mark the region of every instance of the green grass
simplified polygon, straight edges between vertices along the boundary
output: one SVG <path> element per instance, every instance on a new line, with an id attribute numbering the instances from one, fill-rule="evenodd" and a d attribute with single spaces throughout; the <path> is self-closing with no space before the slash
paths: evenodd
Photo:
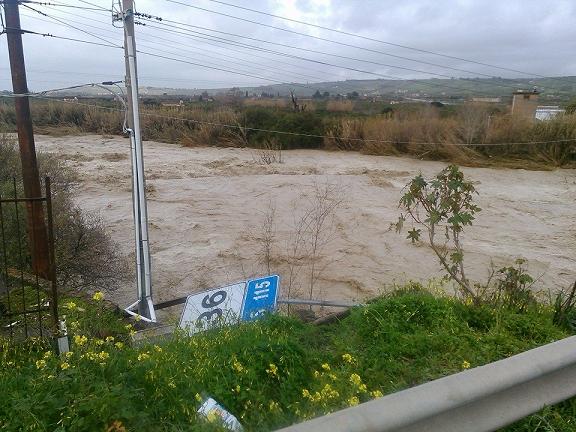
<path id="1" fill-rule="evenodd" d="M 4 396 L 0 409 L 0 431 L 22 430 L 56 431 L 110 430 L 175 431 L 218 430 L 218 426 L 198 418 L 195 413 L 204 394 L 212 396 L 238 417 L 247 430 L 271 430 L 329 412 L 460 371 L 467 367 L 476 367 L 569 336 L 568 332 L 553 325 L 551 309 L 538 304 L 522 314 L 511 309 L 469 305 L 451 297 L 437 296 L 416 287 L 409 287 L 378 299 L 367 306 L 354 309 L 349 317 L 335 324 L 314 326 L 281 316 L 272 316 L 260 322 L 215 330 L 191 337 L 180 334 L 158 345 L 128 346 L 129 334 L 132 330 L 123 319 L 103 302 L 75 299 L 62 301 L 62 313 L 66 313 L 71 333 L 73 355 L 57 358 L 42 341 L 31 341 L 26 345 L 14 346 L 4 340 L 0 354 L 0 387 Z M 570 400 L 532 416 L 506 429 L 510 431 L 575 431 L 576 401 Z"/>

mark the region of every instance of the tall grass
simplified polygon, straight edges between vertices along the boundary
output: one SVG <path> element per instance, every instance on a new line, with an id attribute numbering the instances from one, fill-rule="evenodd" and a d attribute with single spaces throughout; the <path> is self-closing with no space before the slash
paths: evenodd
<path id="1" fill-rule="evenodd" d="M 482 164 L 487 158 L 508 159 L 521 159 L 532 163 L 557 167 L 572 165 L 576 162 L 576 141 L 562 141 L 576 138 L 576 115 L 565 115 L 546 122 L 532 122 L 506 115 L 486 116 L 486 121 L 475 123 L 458 116 L 444 118 L 423 111 L 419 113 L 403 113 L 397 116 L 373 116 L 363 119 L 337 118 L 326 125 L 324 144 L 326 148 L 345 150 L 354 150 L 373 155 L 395 155 L 406 154 L 421 158 L 437 160 L 446 160 L 463 164 Z M 531 144 L 534 142 L 549 142 L 540 144 Z"/>
<path id="2" fill-rule="evenodd" d="M 530 122 L 484 106 L 471 104 L 443 109 L 426 106 L 406 106 L 385 114 L 361 115 L 353 111 L 354 101 L 327 101 L 325 110 L 293 112 L 276 99 L 257 101 L 246 101 L 246 105 L 234 107 L 216 103 L 187 105 L 177 112 L 160 106 L 143 105 L 142 111 L 144 139 L 183 144 L 189 146 L 248 146 L 260 148 L 275 138 L 283 149 L 302 148 L 323 148 L 335 150 L 356 151 L 376 155 L 408 155 L 419 158 L 450 161 L 466 165 L 495 164 L 537 168 L 548 167 L 573 166 L 576 162 L 576 143 L 568 141 L 542 144 L 522 144 L 533 142 L 576 139 L 576 114 L 562 116 L 547 122 Z M 98 105 L 107 104 L 109 110 L 59 102 L 33 101 L 32 112 L 37 132 L 62 135 L 83 132 L 113 135 L 122 133 L 123 114 L 115 110 L 117 106 L 111 101 L 98 101 Z M 0 103 L 0 127 L 12 131 L 16 125 L 13 105 Z M 298 133 L 302 136 L 281 135 L 244 128 L 266 129 Z M 324 140 L 310 135 L 325 136 Z M 185 120 L 170 118 L 179 117 Z"/>

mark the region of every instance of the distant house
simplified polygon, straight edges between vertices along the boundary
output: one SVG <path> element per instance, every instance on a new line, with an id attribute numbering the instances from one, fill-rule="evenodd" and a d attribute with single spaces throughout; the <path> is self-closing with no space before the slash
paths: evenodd
<path id="1" fill-rule="evenodd" d="M 524 118 L 528 120 L 534 120 L 537 107 L 538 107 L 539 92 L 535 89 L 531 90 L 518 90 L 513 93 L 512 108 L 512 115 L 517 117 Z"/>
<path id="2" fill-rule="evenodd" d="M 184 106 L 184 101 L 180 99 L 179 103 L 165 102 L 163 102 L 161 103 L 162 107 L 176 108 L 180 108 Z"/>
<path id="3" fill-rule="evenodd" d="M 565 110 L 560 108 L 557 106 L 538 106 L 535 113 L 535 119 L 542 121 L 546 121 L 554 119 L 556 117 L 565 113 Z"/>
<path id="4" fill-rule="evenodd" d="M 473 97 L 471 102 L 486 103 L 501 103 L 501 98 L 499 97 Z"/>

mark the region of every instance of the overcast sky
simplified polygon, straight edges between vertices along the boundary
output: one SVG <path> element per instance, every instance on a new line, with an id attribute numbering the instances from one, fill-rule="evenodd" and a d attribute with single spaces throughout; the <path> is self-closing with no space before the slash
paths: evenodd
<path id="1" fill-rule="evenodd" d="M 388 76 L 402 78 L 434 77 L 423 72 L 413 72 L 382 65 L 387 64 L 456 77 L 487 75 L 513 77 L 527 77 L 519 73 L 509 72 L 343 35 L 234 8 L 206 0 L 177 0 L 184 3 L 364 48 L 372 51 L 332 43 L 273 29 L 173 3 L 167 0 L 137 0 L 137 11 L 183 23 L 176 25 L 155 23 L 136 27 L 138 50 L 182 60 L 176 61 L 139 54 L 140 85 L 179 88 L 209 88 L 289 82 L 308 82 L 350 79 L 370 79 Z M 576 2 L 571 0 L 235 0 L 224 0 L 231 3 L 376 39 L 536 74 L 553 76 L 576 75 Z M 33 91 L 82 83 L 124 78 L 123 50 L 25 34 L 24 45 L 30 87 Z M 122 46 L 122 30 L 113 28 L 109 12 L 33 5 L 40 11 L 92 34 L 86 34 L 21 7 L 22 27 L 28 30 L 103 43 L 96 36 Z M 373 62 L 366 63 L 279 46 L 219 33 L 189 27 L 185 23 L 220 31 Z M 4 34 L 0 39 L 0 89 L 11 89 L 6 39 Z M 330 66 L 231 45 L 217 37 L 335 65 Z M 384 53 L 468 71 L 464 72 L 392 57 Z M 186 61 L 231 70 L 243 75 L 191 65 Z M 78 0 L 58 0 L 59 3 L 90 7 Z M 89 0 L 94 4 L 109 8 L 111 0 Z M 364 70 L 373 74 L 348 70 L 341 67 Z"/>

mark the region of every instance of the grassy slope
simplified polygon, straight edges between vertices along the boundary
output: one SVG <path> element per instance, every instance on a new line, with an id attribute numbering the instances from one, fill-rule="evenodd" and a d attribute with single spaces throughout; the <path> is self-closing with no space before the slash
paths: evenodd
<path id="1" fill-rule="evenodd" d="M 379 299 L 367 307 L 355 309 L 349 317 L 336 324 L 316 327 L 283 317 L 272 317 L 262 322 L 214 331 L 188 338 L 181 335 L 158 346 L 151 345 L 132 348 L 126 344 L 130 330 L 120 318 L 99 303 L 74 300 L 75 305 L 63 303 L 73 333 L 72 356 L 59 358 L 44 353 L 48 348 L 39 341 L 17 349 L 4 342 L 0 354 L 0 387 L 5 396 L 0 407 L 0 430 L 125 430 L 217 430 L 217 426 L 196 419 L 200 393 L 211 395 L 237 416 L 248 430 L 270 430 L 462 370 L 469 363 L 472 368 L 570 335 L 551 324 L 551 312 L 545 307 L 537 306 L 522 314 L 507 310 L 467 305 L 453 298 L 439 297 L 424 291 L 410 289 Z M 530 417 L 506 429 L 510 431 L 575 431 L 576 400 L 571 400 Z"/>

